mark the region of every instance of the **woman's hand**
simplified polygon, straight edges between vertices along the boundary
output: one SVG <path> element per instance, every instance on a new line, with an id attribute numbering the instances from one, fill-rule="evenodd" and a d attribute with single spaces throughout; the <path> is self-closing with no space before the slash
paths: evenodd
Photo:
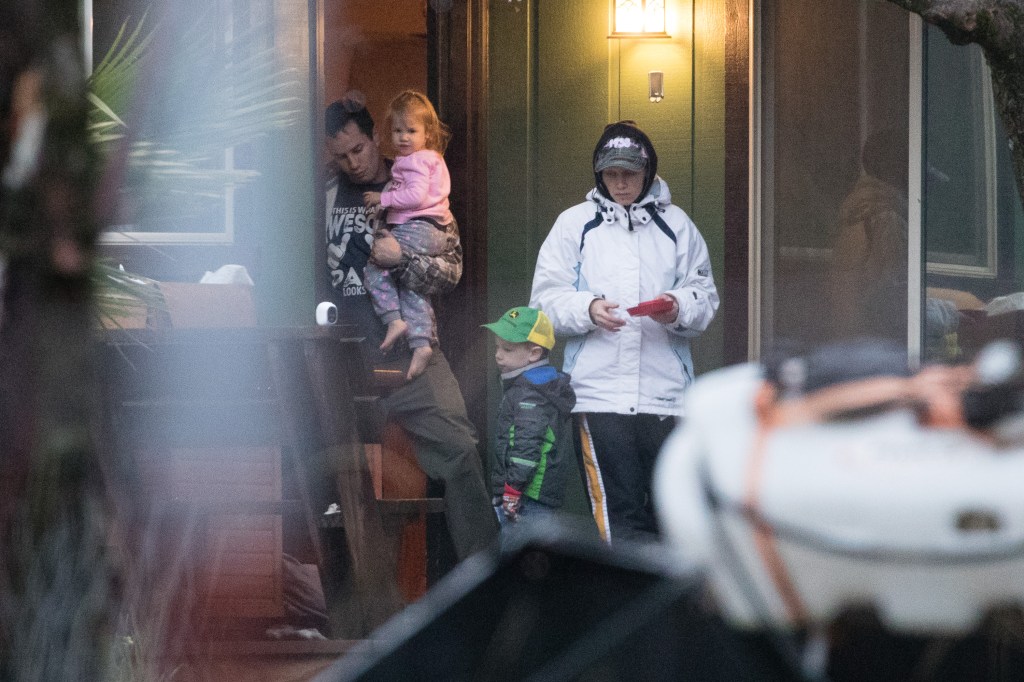
<path id="1" fill-rule="evenodd" d="M 617 332 L 626 322 L 615 315 L 611 312 L 620 306 L 619 305 L 601 298 L 596 298 L 590 303 L 589 310 L 590 318 L 597 326 L 611 332 Z"/>
<path id="2" fill-rule="evenodd" d="M 668 300 L 673 304 L 671 310 L 661 313 L 655 315 L 651 315 L 651 319 L 661 324 L 670 324 L 674 323 L 679 313 L 679 305 L 677 299 L 669 294 L 664 293 L 657 297 L 658 300 Z"/>

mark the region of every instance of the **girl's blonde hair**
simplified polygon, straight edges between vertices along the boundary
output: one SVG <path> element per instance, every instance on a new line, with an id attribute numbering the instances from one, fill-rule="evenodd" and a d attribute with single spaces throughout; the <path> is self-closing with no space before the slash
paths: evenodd
<path id="1" fill-rule="evenodd" d="M 388 107 L 388 119 L 393 122 L 398 116 L 416 116 L 423 125 L 426 139 L 426 148 L 444 154 L 451 135 L 449 128 L 439 118 L 434 107 L 426 95 L 414 90 L 405 90 L 392 99 Z"/>

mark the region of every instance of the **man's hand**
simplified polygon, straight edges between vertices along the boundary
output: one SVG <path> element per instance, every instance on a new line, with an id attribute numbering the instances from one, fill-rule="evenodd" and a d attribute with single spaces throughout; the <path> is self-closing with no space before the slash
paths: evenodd
<path id="1" fill-rule="evenodd" d="M 328 244 L 328 267 L 333 270 L 339 267 L 342 257 L 344 256 L 345 250 L 344 244 L 340 246 L 335 244 Z"/>
<path id="2" fill-rule="evenodd" d="M 502 508 L 507 519 L 511 521 L 517 521 L 521 504 L 521 492 L 516 490 L 507 484 L 505 484 L 502 499 Z"/>
<path id="3" fill-rule="evenodd" d="M 657 299 L 670 301 L 673 305 L 671 310 L 655 315 L 650 316 L 652 320 L 661 324 L 670 324 L 674 323 L 679 313 L 679 305 L 676 298 L 666 293 L 662 293 Z"/>
<path id="4" fill-rule="evenodd" d="M 381 193 L 369 191 L 363 193 L 364 205 L 368 208 L 374 208 L 380 205 L 381 201 Z"/>
<path id="5" fill-rule="evenodd" d="M 385 268 L 392 268 L 401 264 L 401 248 L 399 242 L 386 230 L 381 230 L 375 237 L 371 249 L 370 257 L 373 262 L 380 267 Z"/>
<path id="6" fill-rule="evenodd" d="M 597 326 L 611 332 L 616 332 L 626 323 L 611 312 L 620 305 L 600 298 L 596 298 L 590 303 L 589 310 L 590 318 Z"/>

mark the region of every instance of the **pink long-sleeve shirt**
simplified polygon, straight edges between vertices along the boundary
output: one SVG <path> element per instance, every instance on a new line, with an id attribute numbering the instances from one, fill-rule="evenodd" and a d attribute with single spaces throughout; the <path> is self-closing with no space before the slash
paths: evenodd
<path id="1" fill-rule="evenodd" d="M 388 209 L 387 221 L 391 224 L 404 223 L 417 216 L 428 216 L 436 219 L 443 224 L 451 221 L 448 196 L 450 192 L 450 176 L 443 157 L 433 150 L 421 150 L 405 156 L 400 156 L 395 159 L 391 169 L 392 178 L 386 189 L 381 194 L 381 205 Z"/>

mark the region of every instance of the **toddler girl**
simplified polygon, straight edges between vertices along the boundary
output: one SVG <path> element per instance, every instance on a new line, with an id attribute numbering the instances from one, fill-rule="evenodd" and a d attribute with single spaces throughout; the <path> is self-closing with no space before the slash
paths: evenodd
<path id="1" fill-rule="evenodd" d="M 381 192 L 364 192 L 364 202 L 367 208 L 387 208 L 386 227 L 377 229 L 382 233 L 390 233 L 406 249 L 429 257 L 460 249 L 457 230 L 449 208 L 450 175 L 442 155 L 450 135 L 426 95 L 407 89 L 392 100 L 388 110 L 393 145 L 397 155 L 391 170 L 391 179 Z M 429 298 L 406 286 L 400 286 L 400 266 L 389 270 L 370 262 L 365 269 L 365 285 L 373 303 L 375 312 L 388 327 L 381 349 L 388 350 L 400 336 L 406 335 L 412 356 L 407 378 L 412 379 L 425 369 L 432 353 L 434 314 Z"/>

